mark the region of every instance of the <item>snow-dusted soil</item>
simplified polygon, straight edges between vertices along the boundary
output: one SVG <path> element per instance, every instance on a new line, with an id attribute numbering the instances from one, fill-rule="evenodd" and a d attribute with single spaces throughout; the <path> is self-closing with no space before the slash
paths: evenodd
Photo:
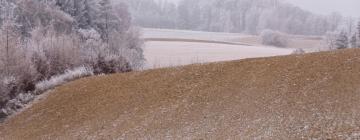
<path id="1" fill-rule="evenodd" d="M 240 45 L 242 42 L 230 42 L 238 38 L 245 38 L 250 36 L 245 35 L 228 33 L 218 33 L 208 32 L 188 31 L 174 30 L 154 29 L 143 29 L 143 38 L 150 39 L 146 41 L 144 54 L 147 61 L 146 62 L 145 69 L 168 67 L 198 63 L 202 63 L 224 61 L 243 59 L 248 58 L 265 57 L 291 54 L 294 50 L 292 49 L 277 48 L 268 46 L 260 46 L 255 44 L 243 43 L 248 45 Z"/>
<path id="2" fill-rule="evenodd" d="M 0 124 L 0 140 L 113 140 L 128 140 L 141 140 L 145 139 L 156 140 L 178 139 L 183 140 L 210 140 L 214 139 L 227 140 L 263 140 L 360 140 L 360 64 L 360 49 L 347 49 L 338 51 L 269 58 L 186 66 L 179 68 L 169 68 L 121 74 L 95 76 L 74 81 L 54 89 L 45 100 L 39 101 L 26 110 Z"/>

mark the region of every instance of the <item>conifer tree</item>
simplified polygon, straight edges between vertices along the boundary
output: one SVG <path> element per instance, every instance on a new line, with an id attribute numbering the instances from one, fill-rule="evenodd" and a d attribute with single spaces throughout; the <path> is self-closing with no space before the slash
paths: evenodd
<path id="1" fill-rule="evenodd" d="M 346 32 L 344 31 L 340 32 L 340 33 L 337 38 L 336 41 L 335 46 L 336 44 L 337 49 L 344 49 L 348 48 L 349 43 L 349 39 Z"/>

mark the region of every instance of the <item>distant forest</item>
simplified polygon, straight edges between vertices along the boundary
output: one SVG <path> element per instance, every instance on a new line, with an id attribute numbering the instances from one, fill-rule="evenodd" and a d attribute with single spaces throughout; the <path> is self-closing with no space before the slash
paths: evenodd
<path id="1" fill-rule="evenodd" d="M 258 34 L 265 29 L 280 31 L 290 34 L 307 35 L 324 35 L 325 33 L 334 31 L 340 27 L 342 19 L 344 19 L 340 14 L 334 13 L 330 15 L 317 15 L 287 3 L 277 0 L 182 0 L 177 4 L 172 3 L 165 0 L 120 0 L 123 2 L 127 3 L 134 19 L 134 23 L 140 26 L 146 27 L 159 28 L 182 29 L 221 32 L 232 32 L 241 33 Z"/>

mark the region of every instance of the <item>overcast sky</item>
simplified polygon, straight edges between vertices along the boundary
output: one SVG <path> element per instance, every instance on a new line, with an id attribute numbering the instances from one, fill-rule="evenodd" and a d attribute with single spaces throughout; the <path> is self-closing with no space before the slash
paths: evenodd
<path id="1" fill-rule="evenodd" d="M 312 11 L 316 13 L 323 14 L 328 14 L 333 12 L 336 11 L 346 16 L 360 17 L 360 0 L 286 0 L 288 1 L 307 10 Z"/>

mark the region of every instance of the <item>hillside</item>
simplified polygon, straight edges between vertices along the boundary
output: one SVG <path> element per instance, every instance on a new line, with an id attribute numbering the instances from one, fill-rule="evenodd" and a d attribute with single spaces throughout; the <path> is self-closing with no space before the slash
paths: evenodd
<path id="1" fill-rule="evenodd" d="M 0 126 L 0 139 L 8 140 L 21 139 L 160 139 L 305 139 L 313 138 L 334 139 L 360 138 L 360 49 L 350 49 L 333 52 L 326 52 L 294 56 L 284 56 L 269 58 L 261 58 L 219 63 L 152 70 L 122 74 L 86 78 L 72 82 L 51 91 L 47 98 L 39 101 L 30 108 L 8 120 Z"/>

